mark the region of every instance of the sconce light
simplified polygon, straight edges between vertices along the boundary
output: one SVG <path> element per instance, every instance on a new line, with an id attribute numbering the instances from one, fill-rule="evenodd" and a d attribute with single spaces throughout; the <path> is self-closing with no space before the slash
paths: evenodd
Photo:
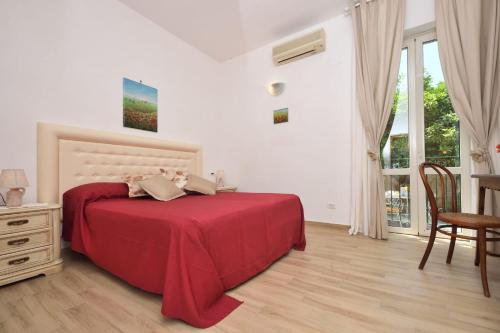
<path id="1" fill-rule="evenodd" d="M 270 95 L 273 96 L 277 96 L 283 93 L 283 92 L 285 88 L 285 83 L 283 82 L 272 82 L 267 86 L 267 90 Z"/>

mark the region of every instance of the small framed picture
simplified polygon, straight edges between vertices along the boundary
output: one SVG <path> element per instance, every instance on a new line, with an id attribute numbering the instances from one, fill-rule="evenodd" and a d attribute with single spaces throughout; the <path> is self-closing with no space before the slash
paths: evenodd
<path id="1" fill-rule="evenodd" d="M 284 123 L 288 122 L 288 108 L 284 108 L 277 110 L 273 111 L 273 116 L 274 124 Z"/>

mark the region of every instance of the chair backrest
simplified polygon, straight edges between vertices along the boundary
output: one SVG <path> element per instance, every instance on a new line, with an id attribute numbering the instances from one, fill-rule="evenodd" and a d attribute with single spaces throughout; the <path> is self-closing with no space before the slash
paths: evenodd
<path id="1" fill-rule="evenodd" d="M 420 164 L 419 169 L 420 176 L 424 184 L 427 194 L 431 208 L 432 223 L 437 223 L 437 216 L 439 212 L 439 208 L 441 208 L 445 211 L 446 198 L 446 194 L 445 177 L 449 177 L 450 182 L 451 186 L 451 212 L 457 212 L 457 196 L 456 181 L 454 175 L 445 167 L 438 164 L 427 162 L 423 162 L 425 163 Z M 431 168 L 437 173 L 439 188 L 441 194 L 440 207 L 439 206 L 434 192 L 425 173 L 425 168 Z"/>

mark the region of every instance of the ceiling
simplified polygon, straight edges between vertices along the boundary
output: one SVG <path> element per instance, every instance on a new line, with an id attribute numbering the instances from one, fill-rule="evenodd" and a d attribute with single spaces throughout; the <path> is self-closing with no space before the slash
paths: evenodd
<path id="1" fill-rule="evenodd" d="M 119 0 L 126 5 L 175 35 L 218 61 L 224 61 L 252 50 L 271 42 L 338 15 L 342 14 L 347 1 L 343 0 Z"/>

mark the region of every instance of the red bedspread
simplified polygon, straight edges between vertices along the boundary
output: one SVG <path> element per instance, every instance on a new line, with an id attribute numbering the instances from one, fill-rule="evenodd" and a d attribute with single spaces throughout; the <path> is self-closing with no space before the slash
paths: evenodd
<path id="1" fill-rule="evenodd" d="M 148 198 L 127 198 L 128 188 L 124 183 L 96 183 L 79 186 L 65 193 L 63 199 L 63 238 L 71 243 L 72 249 L 86 255 L 100 266 L 135 286 L 150 292 L 163 294 L 162 314 L 168 317 L 179 318 L 194 326 L 205 328 L 216 324 L 242 303 L 223 292 L 236 286 L 262 271 L 292 248 L 304 250 L 305 244 L 303 211 L 300 200 L 296 195 L 241 193 L 219 193 L 214 196 L 191 195 L 167 202 L 163 202 Z"/>

